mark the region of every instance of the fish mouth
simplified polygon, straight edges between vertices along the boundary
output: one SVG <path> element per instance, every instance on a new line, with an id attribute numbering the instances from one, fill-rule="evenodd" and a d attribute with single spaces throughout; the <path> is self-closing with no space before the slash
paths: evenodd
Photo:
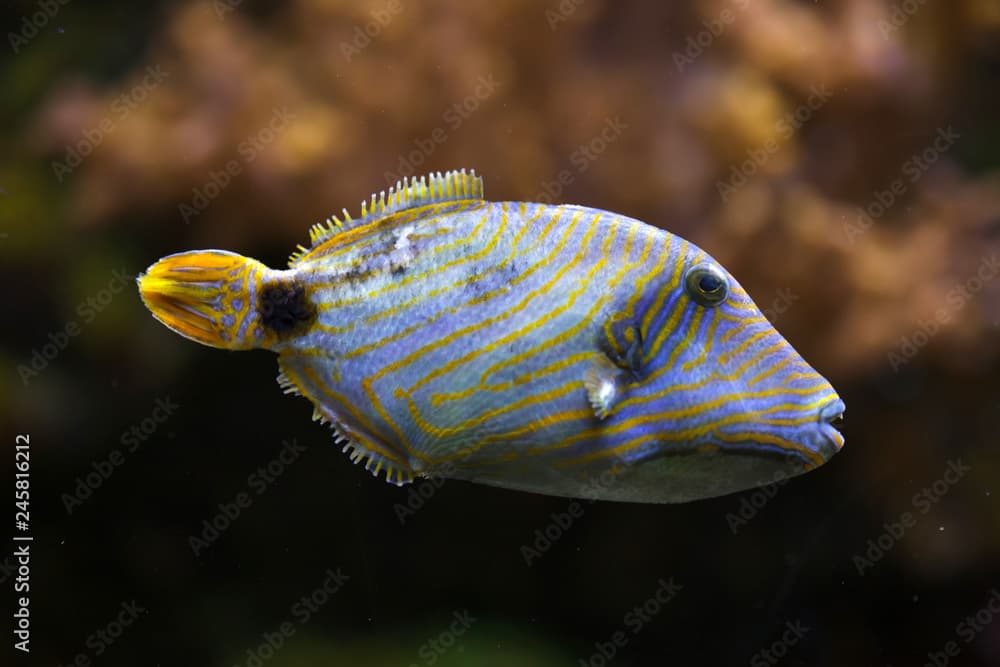
<path id="1" fill-rule="evenodd" d="M 844 444 L 844 438 L 835 426 L 841 422 L 846 406 L 844 402 L 839 398 L 835 398 L 820 409 L 817 418 L 822 434 L 832 447 L 832 449 L 826 457 L 827 459 L 841 449 Z"/>

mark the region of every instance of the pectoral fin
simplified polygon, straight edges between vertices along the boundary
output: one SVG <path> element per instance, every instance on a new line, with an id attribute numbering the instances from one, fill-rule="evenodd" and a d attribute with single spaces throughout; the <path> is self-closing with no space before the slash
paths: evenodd
<path id="1" fill-rule="evenodd" d="M 585 373 L 584 384 L 588 394 L 588 399 L 597 417 L 602 420 L 609 416 L 613 407 L 620 399 L 625 387 L 626 374 L 607 357 L 602 354 L 596 358 L 595 362 Z"/>
<path id="2" fill-rule="evenodd" d="M 599 419 L 606 419 L 611 413 L 613 408 L 622 398 L 629 384 L 638 380 L 641 376 L 640 372 L 642 343 L 638 328 L 625 315 L 617 315 L 608 320 L 604 328 L 604 338 L 599 346 L 601 350 L 594 363 L 587 371 L 584 379 L 589 401 Z"/>

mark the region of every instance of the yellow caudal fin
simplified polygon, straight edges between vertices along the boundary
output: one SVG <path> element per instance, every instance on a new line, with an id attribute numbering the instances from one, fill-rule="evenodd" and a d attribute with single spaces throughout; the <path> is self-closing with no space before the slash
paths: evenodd
<path id="1" fill-rule="evenodd" d="M 179 253 L 162 258 L 137 278 L 141 299 L 156 319 L 180 335 L 208 346 L 233 350 L 250 349 L 265 346 L 264 334 L 256 324 L 256 306 L 254 296 L 259 293 L 261 284 L 271 271 L 262 263 L 235 253 L 217 250 L 206 250 Z"/>

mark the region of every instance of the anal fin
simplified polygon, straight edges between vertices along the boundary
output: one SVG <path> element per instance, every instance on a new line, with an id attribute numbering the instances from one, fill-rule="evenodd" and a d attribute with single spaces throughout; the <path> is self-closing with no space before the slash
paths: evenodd
<path id="1" fill-rule="evenodd" d="M 370 437 L 350 427 L 338 413 L 319 398 L 324 397 L 332 401 L 332 394 L 320 392 L 317 387 L 312 384 L 315 374 L 308 371 L 302 374 L 296 373 L 289 356 L 281 356 L 279 360 L 280 372 L 278 376 L 278 383 L 286 394 L 301 395 L 309 399 L 313 406 L 312 420 L 328 424 L 334 434 L 334 443 L 342 446 L 342 452 L 347 453 L 353 464 L 364 462 L 365 468 L 376 478 L 384 474 L 386 481 L 397 486 L 402 486 L 413 481 L 415 475 L 409 466 L 395 458 L 392 451 L 372 441 Z"/>
<path id="2" fill-rule="evenodd" d="M 386 481 L 396 486 L 401 486 L 413 482 L 414 474 L 407 468 L 403 467 L 381 455 L 370 450 L 363 445 L 348 437 L 340 436 L 343 443 L 342 451 L 347 454 L 351 461 L 356 464 L 364 461 L 366 470 L 370 471 L 376 478 L 384 471 Z"/>

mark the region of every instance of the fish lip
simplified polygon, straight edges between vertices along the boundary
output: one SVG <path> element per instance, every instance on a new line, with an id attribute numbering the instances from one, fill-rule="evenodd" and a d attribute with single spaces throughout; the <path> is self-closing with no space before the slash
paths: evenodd
<path id="1" fill-rule="evenodd" d="M 839 398 L 835 398 L 821 408 L 818 413 L 818 419 L 823 422 L 831 423 L 842 416 L 846 408 L 845 403 Z"/>
<path id="2" fill-rule="evenodd" d="M 846 407 L 844 401 L 839 398 L 835 398 L 821 408 L 818 412 L 817 420 L 823 435 L 833 447 L 831 454 L 838 452 L 844 446 L 844 436 L 831 424 L 842 417 Z"/>

